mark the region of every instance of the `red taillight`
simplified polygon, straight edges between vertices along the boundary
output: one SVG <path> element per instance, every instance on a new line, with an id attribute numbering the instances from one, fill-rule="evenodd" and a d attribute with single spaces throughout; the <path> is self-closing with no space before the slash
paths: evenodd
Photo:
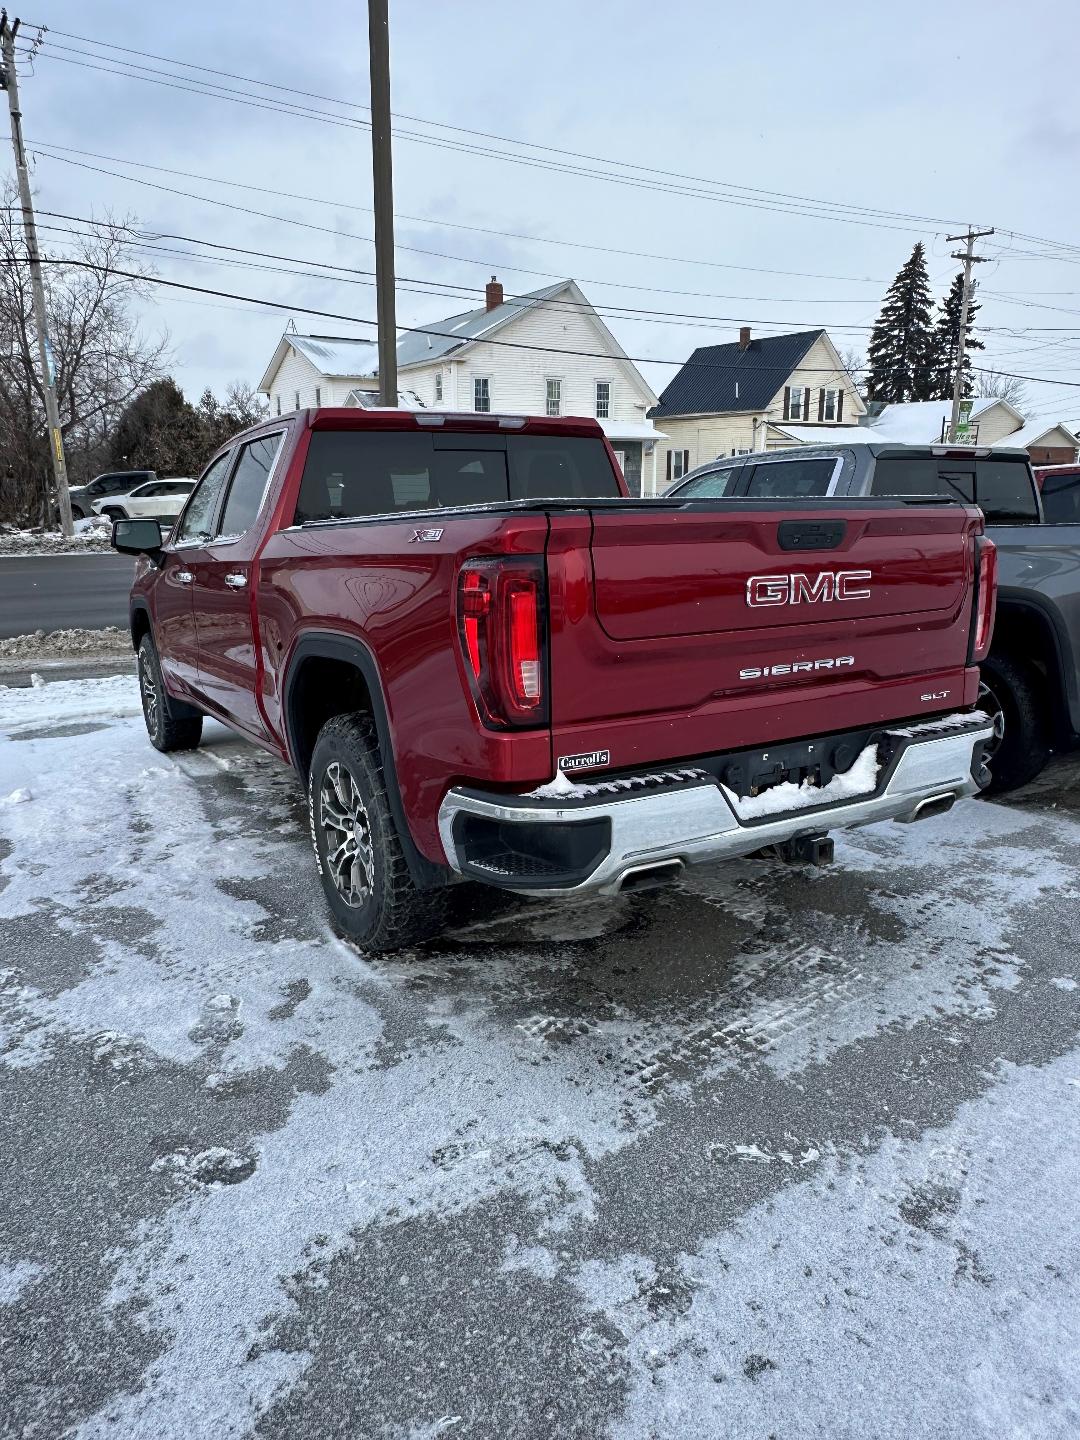
<path id="1" fill-rule="evenodd" d="M 468 561 L 461 573 L 458 604 L 461 641 L 469 681 L 482 720 L 495 728 L 533 726 L 546 724 L 546 611 L 544 605 L 544 570 L 541 556 Z"/>
<path id="2" fill-rule="evenodd" d="M 975 613 L 970 660 L 976 664 L 985 659 L 990 650 L 996 609 L 997 591 L 997 552 L 993 540 L 981 535 L 977 540 L 977 560 Z"/>

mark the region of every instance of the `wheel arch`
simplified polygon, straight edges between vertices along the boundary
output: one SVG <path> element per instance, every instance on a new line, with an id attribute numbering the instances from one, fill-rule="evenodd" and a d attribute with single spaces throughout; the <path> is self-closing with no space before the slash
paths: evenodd
<path id="1" fill-rule="evenodd" d="M 1057 716 L 1067 721 L 1067 729 L 1080 734 L 1080 691 L 1068 636 L 1062 634 L 1060 615 L 1040 598 L 1027 593 L 1021 596 L 1005 591 L 1000 592 L 990 657 L 1003 652 L 1035 664 L 1045 680 L 1051 717 Z"/>
<path id="2" fill-rule="evenodd" d="M 322 726 L 336 715 L 364 711 L 372 716 L 377 732 L 390 809 L 407 864 L 416 884 L 427 889 L 447 883 L 450 872 L 429 860 L 415 845 L 401 796 L 388 711 L 382 679 L 373 653 L 359 638 L 337 632 L 310 631 L 300 635 L 289 656 L 282 688 L 282 719 L 289 756 L 300 777 L 307 781 L 314 746 Z"/>

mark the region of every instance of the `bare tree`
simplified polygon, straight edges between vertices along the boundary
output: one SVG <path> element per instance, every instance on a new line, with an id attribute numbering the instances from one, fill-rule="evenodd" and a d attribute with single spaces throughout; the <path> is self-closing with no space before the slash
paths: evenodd
<path id="1" fill-rule="evenodd" d="M 65 244 L 63 260 L 45 265 L 46 298 L 63 435 L 72 483 L 82 483 L 107 449 L 108 437 L 125 405 L 160 373 L 168 344 L 167 335 L 151 338 L 141 333 L 133 308 L 147 293 L 149 273 L 132 255 L 130 226 L 111 220 L 95 224 Z M 33 520 L 42 510 L 50 464 L 27 264 L 14 188 L 9 182 L 4 188 L 0 219 L 0 519 Z"/>
<path id="2" fill-rule="evenodd" d="M 1027 386 L 1021 377 L 988 369 L 981 369 L 976 375 L 976 394 L 982 398 L 996 398 L 1005 400 L 1019 410 L 1023 411 L 1027 398 Z"/>
<path id="3" fill-rule="evenodd" d="M 863 378 L 865 365 L 864 356 L 854 346 L 850 346 L 838 352 L 843 368 L 856 391 L 862 396 L 865 382 Z"/>

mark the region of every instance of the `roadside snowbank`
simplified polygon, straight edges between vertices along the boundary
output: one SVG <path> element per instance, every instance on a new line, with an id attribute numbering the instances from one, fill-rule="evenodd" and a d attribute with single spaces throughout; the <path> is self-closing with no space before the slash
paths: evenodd
<path id="1" fill-rule="evenodd" d="M 75 522 L 75 537 L 69 540 L 58 531 L 21 530 L 11 526 L 0 526 L 0 556 L 11 556 L 102 552 L 111 550 L 111 522 L 105 517 L 96 516 Z"/>
<path id="2" fill-rule="evenodd" d="M 111 626 L 96 630 L 73 628 L 48 632 L 41 630 L 0 640 L 0 661 L 45 658 L 88 657 L 131 653 L 131 635 L 119 627 Z"/>

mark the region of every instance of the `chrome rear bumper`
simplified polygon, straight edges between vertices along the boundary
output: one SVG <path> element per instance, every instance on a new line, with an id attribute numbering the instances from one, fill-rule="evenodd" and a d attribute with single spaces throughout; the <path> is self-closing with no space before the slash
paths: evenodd
<path id="1" fill-rule="evenodd" d="M 800 837 L 892 819 L 910 821 L 947 807 L 954 800 L 978 792 L 976 749 L 993 736 L 992 722 L 979 712 L 942 717 L 926 724 L 882 730 L 898 748 L 873 794 L 823 806 L 794 810 L 751 821 L 740 821 L 720 785 L 706 772 L 683 767 L 607 783 L 601 774 L 570 803 L 559 797 L 509 796 L 458 788 L 447 793 L 439 813 L 440 836 L 450 865 L 458 873 L 525 894 L 574 895 L 589 891 L 617 893 L 627 878 L 653 869 L 737 857 Z M 557 865 L 546 873 L 528 860 L 529 843 L 519 847 L 526 858 L 519 866 L 494 854 L 469 856 L 469 822 L 464 816 L 494 823 L 491 833 L 529 835 L 506 827 L 547 826 L 533 835 L 585 838 L 587 874 L 559 874 Z M 638 785 L 658 783 L 642 792 Z"/>

